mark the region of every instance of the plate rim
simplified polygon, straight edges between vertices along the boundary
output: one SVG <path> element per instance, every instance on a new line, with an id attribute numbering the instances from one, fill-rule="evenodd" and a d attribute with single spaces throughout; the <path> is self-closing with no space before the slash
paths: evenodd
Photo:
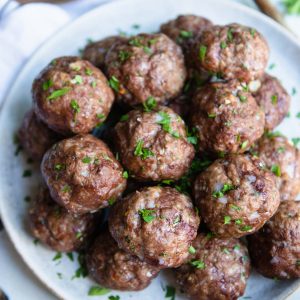
<path id="1" fill-rule="evenodd" d="M 47 47 L 48 43 L 50 43 L 60 35 L 70 30 L 72 27 L 93 15 L 98 13 L 103 7 L 113 6 L 123 2 L 138 2 L 142 3 L 143 0 L 108 0 L 105 2 L 101 3 L 92 9 L 75 18 L 56 30 L 44 41 L 40 44 L 26 60 L 23 66 L 22 66 L 16 71 L 17 75 L 13 83 L 3 96 L 3 100 L 0 106 L 0 124 L 6 109 L 7 100 L 14 89 L 17 81 L 27 72 L 32 60 L 34 60 L 40 51 Z M 259 19 L 270 27 L 279 32 L 291 41 L 300 52 L 300 40 L 294 34 L 272 19 L 259 11 L 244 4 L 233 1 L 223 0 L 210 0 L 212 5 L 219 3 L 232 9 L 240 11 L 255 18 Z M 45 287 L 55 296 L 59 299 L 66 300 L 63 295 L 60 294 L 59 291 L 52 287 L 40 273 L 38 269 L 32 266 L 30 261 L 15 241 L 15 234 L 9 220 L 5 218 L 3 213 L 4 209 L 3 201 L 5 201 L 1 191 L 2 180 L 0 180 L 0 216 L 6 232 L 9 239 L 19 256 L 33 274 L 42 284 Z M 280 300 L 288 299 L 300 286 L 300 278 L 293 281 L 289 287 L 279 294 L 277 299 Z M 169 0 L 174 2 L 177 0 Z M 3 130 L 1 127 L 0 132 Z"/>

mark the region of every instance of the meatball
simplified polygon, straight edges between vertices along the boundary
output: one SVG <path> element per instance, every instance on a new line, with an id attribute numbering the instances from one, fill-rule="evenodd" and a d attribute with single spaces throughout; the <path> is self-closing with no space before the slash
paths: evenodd
<path id="1" fill-rule="evenodd" d="M 158 106 L 149 111 L 148 107 L 146 110 L 138 109 L 129 112 L 127 116 L 127 120 L 120 121 L 115 128 L 115 139 L 116 149 L 120 155 L 122 163 L 137 180 L 147 181 L 145 180 L 160 181 L 166 179 L 179 179 L 188 169 L 194 157 L 195 151 L 193 145 L 188 142 L 184 121 L 168 107 Z"/>
<path id="2" fill-rule="evenodd" d="M 122 101 L 131 106 L 143 103 L 150 97 L 154 97 L 160 104 L 169 99 L 176 97 L 180 92 L 184 84 L 186 77 L 186 70 L 184 62 L 184 57 L 180 47 L 164 34 L 140 34 L 125 42 L 115 44 L 107 53 L 105 60 L 110 83 L 117 95 L 118 99 L 122 99 Z"/>
<path id="3" fill-rule="evenodd" d="M 47 185 L 54 200 L 66 208 L 69 212 L 79 214 L 97 211 L 101 208 L 108 206 L 110 202 L 119 197 L 126 187 L 126 180 L 121 165 L 115 158 L 104 142 L 90 135 L 78 135 L 55 144 L 52 148 L 48 150 L 44 156 L 41 167 L 43 177 Z"/>
<path id="4" fill-rule="evenodd" d="M 44 122 L 52 129 L 62 134 L 67 135 L 83 133 L 88 133 L 95 127 L 103 122 L 110 111 L 114 99 L 114 95 L 112 90 L 109 86 L 106 78 L 100 70 L 93 66 L 90 62 L 74 57 L 61 57 L 52 61 L 38 76 L 34 81 L 32 91 L 35 112 L 40 119 Z"/>
<path id="5" fill-rule="evenodd" d="M 262 76 L 267 64 L 269 56 L 269 48 L 267 43 L 263 36 L 257 31 L 255 29 L 237 24 L 231 24 L 224 26 L 213 26 L 206 28 L 192 46 L 191 53 L 193 60 L 198 69 L 206 72 L 213 73 L 224 79 L 233 79 L 235 78 L 247 82 Z"/>
<path id="6" fill-rule="evenodd" d="M 253 235 L 249 236 L 248 245 L 252 263 L 259 273 L 267 277 L 285 279 L 300 277 L 300 202 L 290 200 L 281 203 L 278 210 L 271 220 L 268 221 L 262 229 Z"/>
<path id="7" fill-rule="evenodd" d="M 89 273 L 95 281 L 104 287 L 118 290 L 133 291 L 142 290 L 148 286 L 153 278 L 156 277 L 160 269 L 140 260 L 136 257 L 118 248 L 117 244 L 108 232 L 105 232 L 98 236 L 91 247 L 88 249 L 86 258 L 87 262 L 87 266 Z"/>
<path id="8" fill-rule="evenodd" d="M 72 215 L 64 208 L 60 206 L 53 201 L 47 188 L 41 187 L 38 195 L 35 200 L 31 204 L 29 210 L 29 221 L 32 234 L 38 239 L 50 247 L 54 250 L 59 251 L 68 252 L 81 249 L 85 246 L 88 239 L 93 233 L 96 219 L 92 214 L 78 215 Z"/>
<path id="9" fill-rule="evenodd" d="M 39 161 L 41 160 L 44 154 L 55 142 L 59 141 L 62 137 L 58 134 L 49 128 L 41 121 L 37 117 L 32 109 L 26 113 L 24 117 L 23 121 L 18 133 L 18 139 L 21 145 L 25 150 L 29 157 L 34 160 Z"/>
<path id="10" fill-rule="evenodd" d="M 280 195 L 282 201 L 296 198 L 296 197 L 300 191 L 300 155 L 299 150 L 290 143 L 286 137 L 273 134 L 267 134 L 265 137 L 259 140 L 258 144 L 254 149 L 254 154 L 258 155 L 259 157 L 266 165 L 276 176 L 277 181 L 277 185 L 279 189 Z"/>
<path id="11" fill-rule="evenodd" d="M 287 114 L 289 110 L 290 104 L 290 96 L 281 84 L 278 79 L 265 73 L 263 77 L 260 80 L 261 86 L 258 90 L 254 95 L 255 98 L 258 104 L 263 110 L 265 113 L 265 130 L 273 130 L 276 126 L 280 124 Z"/>
<path id="12" fill-rule="evenodd" d="M 249 276 L 250 270 L 250 262 L 247 249 L 238 239 L 231 238 L 226 240 L 217 238 L 209 234 L 200 233 L 194 241 L 191 248 L 189 257 L 190 261 L 176 270 L 176 274 L 177 282 L 190 299 L 195 300 L 234 300 L 243 295 L 246 285 L 246 281 Z"/>
<path id="13" fill-rule="evenodd" d="M 274 175 L 266 169 L 264 164 L 256 158 L 245 155 L 237 155 L 226 158 L 217 160 L 196 178 L 194 185 L 195 205 L 200 209 L 200 213 L 210 230 L 219 236 L 224 238 L 233 237 L 237 238 L 254 232 L 261 228 L 267 220 L 271 218 L 276 211 L 279 205 L 280 199 Z"/>
<path id="14" fill-rule="evenodd" d="M 205 29 L 213 25 L 211 21 L 203 17 L 195 15 L 180 15 L 175 19 L 171 20 L 165 23 L 160 26 L 160 31 L 169 37 L 174 41 L 180 45 L 184 46 L 188 41 L 201 33 Z"/>
<path id="15" fill-rule="evenodd" d="M 156 187 L 147 187 L 137 191 L 129 195 L 114 205 L 109 220 L 109 228 L 112 235 L 120 247 L 129 253 L 138 257 L 142 260 L 154 265 L 162 267 L 178 267 L 188 258 L 188 249 L 192 241 L 196 236 L 200 220 L 193 206 L 191 199 L 184 194 L 180 194 L 177 190 L 172 188 L 155 186 Z"/>
<path id="16" fill-rule="evenodd" d="M 102 40 L 90 43 L 84 48 L 83 53 L 82 55 L 83 59 L 90 61 L 93 65 L 101 69 L 101 70 L 105 70 L 105 56 L 110 48 L 116 43 L 122 41 L 126 40 L 127 39 L 121 36 L 109 36 L 109 37 L 102 39 Z"/>
<path id="17" fill-rule="evenodd" d="M 210 83 L 199 89 L 194 95 L 192 101 L 192 105 L 190 119 L 192 126 L 196 128 L 198 132 L 199 144 L 200 150 L 215 153 L 243 153 L 258 139 L 263 135 L 264 129 L 264 114 L 257 104 L 255 100 L 247 90 L 247 86 L 236 81 L 232 81 L 227 83 L 222 82 Z"/>

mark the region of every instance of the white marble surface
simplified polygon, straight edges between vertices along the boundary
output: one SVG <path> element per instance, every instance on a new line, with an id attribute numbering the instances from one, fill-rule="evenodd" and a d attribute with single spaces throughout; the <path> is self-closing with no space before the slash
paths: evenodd
<path id="1" fill-rule="evenodd" d="M 0 268 L 1 272 L 0 281 L 0 288 L 4 290 L 9 296 L 10 300 L 28 299 L 33 300 L 43 299 L 44 300 L 58 299 L 50 293 L 35 277 L 19 257 L 8 238 L 5 231 L 0 231 Z M 43 30 L 35 32 L 33 47 L 26 48 L 26 44 L 19 43 L 14 45 L 10 39 L 5 39 L 6 35 L 6 28 L 0 22 L 0 51 L 2 58 L 0 65 L 0 70 L 1 74 L 8 74 L 0 83 L 0 99 L 4 99 L 3 95 L 9 86 L 11 79 L 17 71 L 24 63 L 38 45 L 44 41 L 54 30 Z M 53 15 L 56 14 L 54 19 L 49 18 L 45 18 L 44 22 L 49 22 L 46 28 L 51 25 L 53 29 L 59 27 L 87 11 L 104 2 L 104 0 L 78 0 L 71 2 L 58 5 L 62 10 L 42 4 L 38 14 L 33 6 L 29 11 L 29 7 L 20 8 L 18 22 L 20 26 L 20 16 L 24 17 L 20 10 L 25 11 L 25 18 L 27 8 L 32 21 L 30 26 L 34 26 L 34 21 L 42 22 L 41 15 L 41 8 L 53 9 Z M 300 17 L 290 16 L 286 19 L 291 28 L 298 34 L 300 34 L 299 28 L 300 24 Z M 28 30 L 27 34 L 31 35 L 29 25 L 25 21 L 22 26 L 14 27 L 15 34 L 21 34 L 26 38 L 26 30 Z M 17 10 L 6 17 L 6 24 L 15 24 L 17 16 Z M 249 0 L 225 0 L 232 1 L 241 2 L 256 9 L 256 7 L 253 1 Z M 300 290 L 288 298 L 290 300 L 300 300 Z M 279 0 L 274 1 L 281 8 Z M 4 68 L 9 69 L 9 72 L 4 72 Z M 0 1 L 0 9 L 2 3 L 5 1 Z M 14 60 L 17 56 L 18 60 Z M 8 57 L 4 60 L 3 57 Z"/>

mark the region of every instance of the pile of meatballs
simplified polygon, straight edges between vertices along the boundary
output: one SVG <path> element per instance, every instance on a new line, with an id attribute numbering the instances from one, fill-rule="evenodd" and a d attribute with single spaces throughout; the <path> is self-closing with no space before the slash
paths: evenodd
<path id="1" fill-rule="evenodd" d="M 84 49 L 82 57 L 60 57 L 51 61 L 34 80 L 32 88 L 33 108 L 26 114 L 19 132 L 20 141 L 27 154 L 40 163 L 43 183 L 35 200 L 31 202 L 29 209 L 30 228 L 34 237 L 54 250 L 64 252 L 79 251 L 85 254 L 85 261 L 90 276 L 103 287 L 125 291 L 144 290 L 162 269 L 169 268 L 173 270 L 179 287 L 191 300 L 235 299 L 243 295 L 250 272 L 250 264 L 265 277 L 284 279 L 300 277 L 300 202 L 294 201 L 300 190 L 300 152 L 280 133 L 272 131 L 285 117 L 289 111 L 290 97 L 278 79 L 265 72 L 270 50 L 265 39 L 257 30 L 239 24 L 215 25 L 205 18 L 193 15 L 182 15 L 160 26 L 160 32 L 152 34 L 145 33 L 130 37 L 113 36 L 88 44 Z"/>

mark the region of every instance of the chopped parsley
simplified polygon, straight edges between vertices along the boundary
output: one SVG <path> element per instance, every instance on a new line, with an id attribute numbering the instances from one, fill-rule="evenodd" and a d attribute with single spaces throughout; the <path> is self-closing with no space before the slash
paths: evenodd
<path id="1" fill-rule="evenodd" d="M 190 131 L 187 126 L 186 130 L 187 136 L 187 141 L 192 144 L 195 145 L 197 145 L 198 141 L 197 132 L 197 130 L 194 126 Z"/>
<path id="2" fill-rule="evenodd" d="M 173 136 L 173 137 L 178 138 L 180 137 L 178 132 L 174 131 L 172 131 L 171 126 L 171 118 L 169 114 L 163 111 L 159 111 L 158 114 L 161 118 L 161 120 L 157 121 L 157 124 L 160 124 L 162 126 L 163 130 L 167 132 Z"/>
<path id="3" fill-rule="evenodd" d="M 278 102 L 278 96 L 276 95 L 272 95 L 271 97 L 271 101 L 273 105 L 276 105 Z"/>
<path id="4" fill-rule="evenodd" d="M 97 82 L 96 81 L 92 81 L 91 84 L 91 85 L 94 89 L 97 85 Z"/>
<path id="5" fill-rule="evenodd" d="M 285 151 L 285 147 L 281 146 L 277 149 L 278 154 L 279 153 L 284 153 Z"/>
<path id="6" fill-rule="evenodd" d="M 89 290 L 88 295 L 91 296 L 96 296 L 105 295 L 109 293 L 110 291 L 109 289 L 99 286 L 92 286 Z"/>
<path id="7" fill-rule="evenodd" d="M 67 254 L 66 252 L 66 256 L 72 261 L 74 261 L 74 257 L 72 252 L 68 252 Z"/>
<path id="8" fill-rule="evenodd" d="M 62 191 L 62 192 L 66 193 L 71 191 L 71 187 L 70 186 L 66 184 L 66 185 L 63 186 Z"/>
<path id="9" fill-rule="evenodd" d="M 120 300 L 120 296 L 116 295 L 114 295 L 116 296 L 112 295 L 107 298 L 110 300 Z"/>
<path id="10" fill-rule="evenodd" d="M 244 231 L 248 231 L 252 230 L 253 227 L 249 225 L 246 225 L 240 228 L 242 229 L 240 230 Z"/>
<path id="11" fill-rule="evenodd" d="M 118 54 L 118 57 L 121 62 L 124 62 L 130 58 L 131 54 L 130 52 L 122 50 L 120 50 Z"/>
<path id="12" fill-rule="evenodd" d="M 300 4 L 299 0 L 284 0 L 282 1 L 285 6 L 286 9 L 289 14 L 298 14 L 299 16 L 300 12 Z"/>
<path id="13" fill-rule="evenodd" d="M 111 207 L 116 201 L 117 200 L 113 198 L 110 198 L 109 200 L 108 198 L 108 202 Z"/>
<path id="14" fill-rule="evenodd" d="M 224 196 L 225 194 L 226 193 L 230 191 L 234 190 L 237 188 L 234 185 L 230 184 L 224 184 L 222 188 L 218 191 L 214 191 L 212 195 L 212 196 L 216 198 L 220 198 Z"/>
<path id="15" fill-rule="evenodd" d="M 128 120 L 129 119 L 129 115 L 127 114 L 125 114 L 121 116 L 120 121 L 123 122 Z"/>
<path id="16" fill-rule="evenodd" d="M 231 204 L 229 205 L 232 210 L 240 211 L 242 209 L 238 206 L 233 204 Z"/>
<path id="17" fill-rule="evenodd" d="M 199 57 L 201 62 L 203 62 L 205 58 L 207 50 L 207 47 L 203 45 L 201 45 L 199 49 Z"/>
<path id="18" fill-rule="evenodd" d="M 44 91 L 46 91 L 51 87 L 53 86 L 53 81 L 50 79 L 48 80 L 44 82 L 43 81 L 42 87 Z"/>
<path id="19" fill-rule="evenodd" d="M 274 69 L 276 65 L 274 64 L 276 63 L 272 63 L 269 67 L 268 69 L 270 70 Z"/>
<path id="20" fill-rule="evenodd" d="M 271 166 L 271 171 L 275 176 L 280 177 L 281 175 L 281 170 L 279 165 L 275 164 Z"/>
<path id="21" fill-rule="evenodd" d="M 78 75 L 75 75 L 75 76 L 71 81 L 72 84 L 78 84 L 78 85 L 83 83 L 83 79 L 82 76 Z"/>
<path id="22" fill-rule="evenodd" d="M 296 115 L 297 116 L 295 117 L 300 119 L 300 113 L 299 111 Z"/>
<path id="23" fill-rule="evenodd" d="M 67 87 L 57 90 L 53 91 L 50 95 L 50 96 L 47 97 L 47 100 L 54 100 L 58 98 L 67 94 L 71 89 L 72 88 Z"/>
<path id="24" fill-rule="evenodd" d="M 220 47 L 221 49 L 225 49 L 227 47 L 227 43 L 224 41 L 223 40 L 220 44 Z"/>
<path id="25" fill-rule="evenodd" d="M 31 177 L 32 175 L 32 171 L 30 170 L 24 170 L 23 175 L 21 176 L 26 177 Z"/>
<path id="26" fill-rule="evenodd" d="M 53 257 L 52 261 L 56 261 L 61 259 L 62 257 L 62 253 L 61 252 L 57 252 L 55 256 Z"/>
<path id="27" fill-rule="evenodd" d="M 174 287 L 170 286 L 166 286 L 166 289 L 165 298 L 170 298 L 170 300 L 175 300 L 176 289 Z"/>
<path id="28" fill-rule="evenodd" d="M 139 210 L 139 213 L 144 221 L 147 223 L 149 223 L 155 219 L 155 214 L 154 216 L 155 211 L 153 210 L 146 209 L 143 209 Z"/>
<path id="29" fill-rule="evenodd" d="M 191 254 L 195 254 L 196 253 L 196 249 L 192 246 L 190 246 L 188 250 L 189 253 Z"/>
<path id="30" fill-rule="evenodd" d="M 300 266 L 300 260 L 297 260 L 296 263 L 297 266 Z"/>
<path id="31" fill-rule="evenodd" d="M 226 254 L 230 254 L 230 252 L 227 248 L 223 248 L 223 252 Z"/>
<path id="32" fill-rule="evenodd" d="M 244 95 L 240 95 L 238 96 L 241 102 L 243 103 L 247 102 L 247 97 Z"/>
<path id="33" fill-rule="evenodd" d="M 141 157 L 142 160 L 144 160 L 152 156 L 154 156 L 154 153 L 148 148 L 143 148 L 143 140 L 139 140 L 137 143 L 134 153 L 135 156 L 137 156 Z"/>
<path id="34" fill-rule="evenodd" d="M 231 28 L 229 28 L 227 34 L 227 38 L 228 42 L 232 42 L 233 40 L 233 29 Z"/>
<path id="35" fill-rule="evenodd" d="M 72 277 L 71 279 L 73 280 L 73 279 L 82 277 L 83 278 L 87 276 L 88 274 L 88 272 L 84 264 L 85 260 L 84 261 L 84 256 L 81 254 L 79 254 L 78 257 L 79 268 L 75 271 L 75 273 Z"/>
<path id="36" fill-rule="evenodd" d="M 190 261 L 190 264 L 198 269 L 205 269 L 205 263 L 203 261 L 199 260 L 194 260 Z"/>
<path id="37" fill-rule="evenodd" d="M 241 225 L 243 222 L 243 220 L 241 219 L 236 219 L 235 222 L 236 225 Z"/>
<path id="38" fill-rule="evenodd" d="M 74 99 L 72 99 L 70 103 L 70 106 L 72 109 L 76 114 L 80 112 L 80 108 L 78 102 Z"/>
<path id="39" fill-rule="evenodd" d="M 25 202 L 30 202 L 31 201 L 31 197 L 29 196 L 25 196 L 24 199 Z"/>
<path id="40" fill-rule="evenodd" d="M 296 88 L 294 86 L 292 89 L 291 95 L 292 93 L 292 96 L 295 96 L 297 92 Z"/>
<path id="41" fill-rule="evenodd" d="M 128 179 L 129 178 L 129 174 L 128 171 L 124 171 L 122 174 L 122 176 L 123 178 Z"/>
<path id="42" fill-rule="evenodd" d="M 300 138 L 292 138 L 292 142 L 295 147 L 297 147 L 300 142 Z"/>
<path id="43" fill-rule="evenodd" d="M 87 156 L 85 156 L 82 160 L 82 162 L 87 164 L 91 163 L 92 159 L 91 157 Z"/>
<path id="44" fill-rule="evenodd" d="M 283 136 L 282 135 L 279 131 L 274 131 L 272 132 L 266 132 L 265 135 L 267 138 L 271 138 Z"/>
<path id="45" fill-rule="evenodd" d="M 216 114 L 214 113 L 208 113 L 208 118 L 215 118 L 216 116 Z"/>
<path id="46" fill-rule="evenodd" d="M 251 27 L 250 33 L 252 37 L 254 37 L 256 32 L 256 30 L 252 28 Z"/>
<path id="47" fill-rule="evenodd" d="M 238 245 L 236 245 L 232 248 L 237 251 L 238 250 L 240 250 L 240 245 L 236 244 Z"/>
<path id="48" fill-rule="evenodd" d="M 63 164 L 55 164 L 54 169 L 56 171 L 61 171 L 61 170 L 65 169 L 65 165 Z"/>
<path id="49" fill-rule="evenodd" d="M 85 74 L 89 76 L 90 76 L 94 73 L 93 72 L 91 69 L 87 68 L 85 70 Z"/>
<path id="50" fill-rule="evenodd" d="M 118 79 L 114 76 L 112 76 L 109 80 L 109 84 L 112 89 L 117 92 L 119 92 L 120 87 L 120 83 Z"/>
<path id="51" fill-rule="evenodd" d="M 224 216 L 224 224 L 226 225 L 231 223 L 231 217 L 229 216 Z"/>
<path id="52" fill-rule="evenodd" d="M 144 110 L 145 112 L 149 112 L 153 110 L 157 105 L 157 102 L 154 97 L 151 96 L 147 98 L 147 99 L 143 104 Z"/>
<path id="53" fill-rule="evenodd" d="M 246 149 L 248 145 L 248 140 L 244 141 L 241 145 L 241 149 Z"/>
<path id="54" fill-rule="evenodd" d="M 186 38 L 189 38 L 193 37 L 193 32 L 189 31 L 181 30 L 180 33 L 180 37 L 188 39 Z"/>

